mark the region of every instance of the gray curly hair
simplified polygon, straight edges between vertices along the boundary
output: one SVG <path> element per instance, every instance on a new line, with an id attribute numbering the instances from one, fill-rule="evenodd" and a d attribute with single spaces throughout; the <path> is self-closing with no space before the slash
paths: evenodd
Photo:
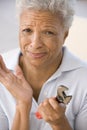
<path id="1" fill-rule="evenodd" d="M 63 25 L 64 27 L 69 29 L 72 24 L 74 12 L 74 5 L 73 7 L 74 0 L 16 0 L 17 15 L 18 14 L 19 16 L 21 12 L 26 9 L 40 10 L 44 10 L 45 12 L 45 10 L 49 11 L 53 13 L 57 13 L 60 14 L 63 20 Z"/>

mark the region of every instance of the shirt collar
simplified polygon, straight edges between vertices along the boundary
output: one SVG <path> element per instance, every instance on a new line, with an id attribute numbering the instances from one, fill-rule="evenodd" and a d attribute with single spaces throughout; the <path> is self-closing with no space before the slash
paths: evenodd
<path id="1" fill-rule="evenodd" d="M 64 72 L 66 72 L 81 68 L 82 67 L 85 65 L 85 62 L 83 62 L 69 51 L 67 48 L 67 47 L 64 46 L 63 49 L 63 58 L 59 68 L 57 70 L 48 80 L 47 82 L 51 81 L 57 78 Z"/>
<path id="2" fill-rule="evenodd" d="M 69 71 L 76 69 L 78 69 L 84 66 L 85 64 L 85 62 L 84 62 L 79 58 L 74 55 L 65 47 L 63 47 L 63 54 L 64 52 L 62 62 L 60 66 L 60 68 L 62 72 Z"/>
<path id="3" fill-rule="evenodd" d="M 61 75 L 61 73 L 69 71 L 76 69 L 78 69 L 83 66 L 84 66 L 84 62 L 83 62 L 78 58 L 71 53 L 66 47 L 63 47 L 63 58 L 60 66 L 54 74 L 49 78 L 47 82 L 50 80 L 52 80 L 56 78 Z M 18 48 L 14 50 L 13 50 L 2 55 L 4 59 L 6 65 L 8 69 L 12 70 L 13 72 L 15 70 L 15 66 L 19 64 L 19 60 L 20 52 L 21 52 L 19 48 Z"/>

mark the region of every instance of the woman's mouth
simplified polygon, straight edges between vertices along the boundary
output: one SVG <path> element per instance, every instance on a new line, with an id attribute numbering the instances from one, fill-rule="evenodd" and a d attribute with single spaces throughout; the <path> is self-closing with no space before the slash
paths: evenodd
<path id="1" fill-rule="evenodd" d="M 37 59 L 44 57 L 46 54 L 46 52 L 36 53 L 28 52 L 30 56 L 31 57 Z"/>

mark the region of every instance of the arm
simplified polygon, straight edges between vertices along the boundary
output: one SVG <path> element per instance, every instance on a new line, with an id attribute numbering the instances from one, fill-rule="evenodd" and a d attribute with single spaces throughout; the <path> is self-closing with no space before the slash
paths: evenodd
<path id="1" fill-rule="evenodd" d="M 10 130 L 29 130 L 29 115 L 31 108 L 32 102 L 32 98 L 33 92 L 30 85 L 29 84 L 25 79 L 23 74 L 22 71 L 19 66 L 16 67 L 16 71 L 15 76 L 10 70 L 9 71 L 6 67 L 1 56 L 0 57 L 0 81 L 8 90 L 15 98 L 17 102 L 16 109 L 16 111 L 13 123 L 12 125 L 12 129 Z"/>
<path id="2" fill-rule="evenodd" d="M 62 119 L 62 123 L 61 121 L 60 125 L 54 126 L 56 125 L 52 126 L 53 130 L 72 130 L 72 129 L 69 124 L 67 119 L 65 118 L 67 117 L 63 117 Z"/>
<path id="3" fill-rule="evenodd" d="M 18 130 L 16 129 L 21 130 L 29 130 L 29 109 L 27 105 L 23 104 L 21 104 L 19 103 L 16 107 L 16 112 L 13 123 L 12 128 L 12 130 Z"/>

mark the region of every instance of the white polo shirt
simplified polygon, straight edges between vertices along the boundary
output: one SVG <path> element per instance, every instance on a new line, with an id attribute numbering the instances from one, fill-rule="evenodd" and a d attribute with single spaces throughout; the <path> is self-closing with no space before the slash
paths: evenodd
<path id="1" fill-rule="evenodd" d="M 35 112 L 37 111 L 38 105 L 45 99 L 54 96 L 56 96 L 58 87 L 61 85 L 63 85 L 69 88 L 70 89 L 66 92 L 68 95 L 72 95 L 72 99 L 68 105 L 66 107 L 66 111 L 65 113 L 68 120 L 73 130 L 87 130 L 87 64 L 83 62 L 74 56 L 64 47 L 63 50 L 64 50 L 64 54 L 62 62 L 58 70 L 46 81 L 42 87 L 38 100 L 38 102 L 36 102 L 33 98 L 32 102 L 32 106 L 30 116 L 30 130 L 52 130 L 52 129 L 48 123 L 47 123 L 42 119 L 40 120 L 35 117 Z M 1 84 L 0 85 L 0 130 L 10 130 L 11 128 L 15 113 L 16 107 L 16 102 L 14 98 L 5 87 Z M 18 63 L 20 51 L 18 48 L 17 50 L 15 50 L 3 55 L 3 57 L 7 67 L 12 70 L 14 70 L 15 67 Z"/>

